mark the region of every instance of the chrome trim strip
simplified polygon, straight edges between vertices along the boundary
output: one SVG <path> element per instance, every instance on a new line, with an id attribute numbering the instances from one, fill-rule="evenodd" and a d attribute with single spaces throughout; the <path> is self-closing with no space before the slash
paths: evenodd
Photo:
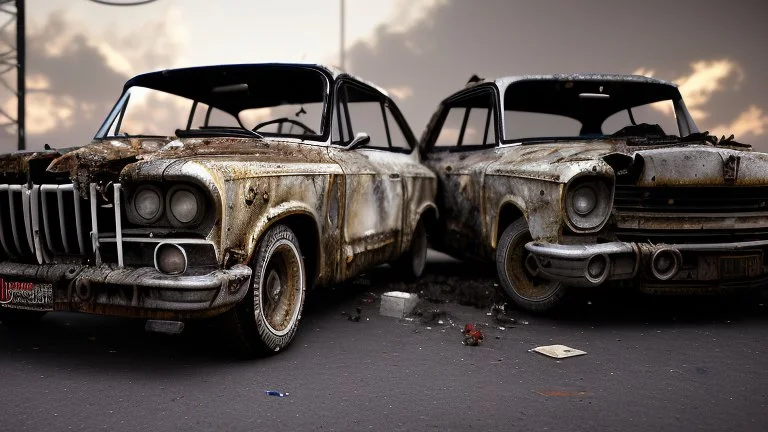
<path id="1" fill-rule="evenodd" d="M 95 263 L 97 266 L 102 264 L 102 261 L 99 249 L 98 212 L 97 186 L 94 182 L 89 185 L 90 195 L 90 202 L 91 220 L 92 222 L 90 236 L 94 255 Z"/>
<path id="2" fill-rule="evenodd" d="M 214 243 L 210 241 L 202 239 L 174 238 L 154 238 L 132 237 L 123 237 L 122 239 L 123 243 L 167 243 L 190 244 L 208 244 L 213 245 Z M 104 238 L 100 240 L 103 243 L 111 243 L 116 242 L 116 238 Z"/>
<path id="3" fill-rule="evenodd" d="M 40 211 L 40 185 L 34 185 L 31 194 L 31 222 L 36 258 L 39 264 L 44 264 L 47 260 L 40 235 L 40 219 L 39 215 Z"/>
<path id="4" fill-rule="evenodd" d="M 756 241 L 752 241 L 728 243 L 696 244 L 665 244 L 664 246 L 682 251 L 726 251 L 724 252 L 764 247 L 768 246 L 768 240 L 760 240 Z"/>
<path id="5" fill-rule="evenodd" d="M 21 191 L 21 185 L 9 185 L 8 193 L 9 201 L 9 206 L 11 217 L 10 216 L 11 225 L 11 229 L 15 246 L 16 246 L 19 256 L 23 256 L 23 252 L 21 246 L 20 238 L 17 225 L 15 204 L 13 198 L 14 192 Z"/>
<path id="6" fill-rule="evenodd" d="M 26 184 L 21 187 L 22 209 L 25 227 L 27 242 L 32 253 L 35 253 L 35 246 L 33 240 L 31 223 L 30 206 L 30 190 Z"/>
<path id="7" fill-rule="evenodd" d="M 118 261 L 118 268 L 124 268 L 123 247 L 121 213 L 121 185 L 118 183 L 113 184 L 114 197 L 115 225 L 117 249 Z"/>
<path id="8" fill-rule="evenodd" d="M 63 190 L 61 186 L 56 187 L 57 200 L 59 219 L 60 235 L 64 248 L 65 254 L 70 254 L 71 250 L 68 239 L 66 233 L 66 224 L 64 210 Z"/>
<path id="9" fill-rule="evenodd" d="M 525 246 L 528 251 L 536 255 L 548 257 L 575 260 L 584 260 L 598 254 L 607 254 L 605 255 L 624 253 L 634 253 L 635 250 L 630 243 L 618 242 L 614 242 L 584 245 L 566 245 L 550 243 L 529 242 Z"/>
<path id="10" fill-rule="evenodd" d="M 8 242 L 6 240 L 4 232 L 6 228 L 3 225 L 2 221 L 2 217 L 0 214 L 0 244 L 7 255 L 15 259 L 15 255 L 9 248 Z M 3 183 L 0 187 L 0 194 L 4 192 L 10 194 L 9 185 Z M 3 206 L 0 206 L 0 211 L 4 211 Z"/>
<path id="11" fill-rule="evenodd" d="M 74 209 L 76 228 L 78 248 L 78 254 L 85 254 L 85 246 L 83 236 L 82 217 L 81 213 L 80 198 L 79 192 L 75 189 L 73 184 L 72 187 L 69 188 L 73 194 L 73 199 Z"/>
<path id="12" fill-rule="evenodd" d="M 639 243 L 613 242 L 587 245 L 566 245 L 550 243 L 529 242 L 525 246 L 528 251 L 539 256 L 573 260 L 582 260 L 587 259 L 597 254 L 608 254 L 635 253 L 634 245 L 640 246 L 645 244 Z M 683 251 L 706 252 L 727 252 L 764 247 L 768 247 L 768 240 L 727 243 L 699 244 L 657 244 L 656 247 L 661 247 Z"/>
<path id="13" fill-rule="evenodd" d="M 47 247 L 50 252 L 56 253 L 52 243 L 52 238 L 50 230 L 50 223 L 48 215 L 48 207 L 47 192 L 57 189 L 57 185 L 47 185 L 41 185 L 41 201 L 43 209 L 43 222 L 45 238 Z"/>

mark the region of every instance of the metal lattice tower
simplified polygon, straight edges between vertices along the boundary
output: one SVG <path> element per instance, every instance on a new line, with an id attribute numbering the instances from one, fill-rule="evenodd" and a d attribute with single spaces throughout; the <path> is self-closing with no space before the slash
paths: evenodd
<path id="1" fill-rule="evenodd" d="M 11 100 L 15 98 L 17 102 L 16 112 L 8 112 L 0 106 L 0 129 L 8 136 L 16 135 L 19 150 L 26 149 L 25 135 L 25 29 L 24 0 L 0 0 L 0 94 L 9 94 Z M 15 44 L 13 37 L 15 33 Z M 0 98 L 1 101 L 7 98 Z"/>

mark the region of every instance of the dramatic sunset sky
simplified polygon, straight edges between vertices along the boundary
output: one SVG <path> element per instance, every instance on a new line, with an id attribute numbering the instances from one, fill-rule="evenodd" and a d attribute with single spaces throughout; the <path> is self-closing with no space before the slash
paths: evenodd
<path id="1" fill-rule="evenodd" d="M 736 139 L 768 152 L 768 1 L 658 0 L 631 1 L 611 0 L 560 1 L 540 0 L 347 0 L 347 70 L 387 88 L 402 108 L 416 134 L 420 134 L 439 100 L 464 84 L 473 73 L 486 77 L 535 73 L 580 72 L 639 73 L 677 82 L 700 129 L 720 134 L 736 134 Z M 118 96 L 124 81 L 133 74 L 159 69 L 206 64 L 279 61 L 303 61 L 337 65 L 339 61 L 339 0 L 161 0 L 138 7 L 108 7 L 85 0 L 27 0 L 28 107 L 27 112 L 28 148 L 37 149 L 48 143 L 57 148 L 87 143 Z M 0 152 L 16 148 L 15 136 L 0 130 Z M 15 101 L 5 89 L 0 89 L 0 107 L 15 114 Z"/>

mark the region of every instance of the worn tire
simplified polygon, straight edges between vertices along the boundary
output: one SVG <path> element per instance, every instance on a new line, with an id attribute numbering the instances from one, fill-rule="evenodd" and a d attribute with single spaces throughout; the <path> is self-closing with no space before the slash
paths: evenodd
<path id="1" fill-rule="evenodd" d="M 298 239 L 290 228 L 281 224 L 273 227 L 266 232 L 260 241 L 251 264 L 253 272 L 249 289 L 244 299 L 237 304 L 225 317 L 234 335 L 237 350 L 246 355 L 256 355 L 273 354 L 285 349 L 292 341 L 297 331 L 303 308 L 306 291 L 306 273 Z"/>
<path id="2" fill-rule="evenodd" d="M 409 281 L 417 280 L 423 273 L 426 266 L 426 258 L 428 246 L 427 232 L 422 219 L 417 224 L 415 228 L 411 239 L 411 243 L 407 251 L 396 261 L 392 265 L 394 269 L 402 279 Z"/>
<path id="3" fill-rule="evenodd" d="M 507 227 L 500 238 L 496 254 L 496 265 L 499 278 L 506 295 L 516 304 L 523 309 L 531 311 L 545 311 L 554 308 L 566 293 L 565 287 L 559 282 L 550 281 L 531 275 L 524 265 L 525 260 L 529 255 L 524 245 L 532 240 L 525 218 L 520 218 Z"/>
<path id="4" fill-rule="evenodd" d="M 0 322 L 7 327 L 14 327 L 23 328 L 37 325 L 42 317 L 46 314 L 46 312 L 15 309 L 0 307 Z"/>

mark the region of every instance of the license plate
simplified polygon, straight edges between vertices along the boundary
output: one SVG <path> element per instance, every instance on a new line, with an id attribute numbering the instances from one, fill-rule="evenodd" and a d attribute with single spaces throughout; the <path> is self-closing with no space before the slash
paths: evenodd
<path id="1" fill-rule="evenodd" d="M 30 282 L 10 281 L 0 278 L 0 305 L 5 307 L 21 309 L 25 309 L 45 311 L 52 311 L 54 306 L 53 297 L 53 285 L 49 283 L 36 283 Z"/>
<path id="2" fill-rule="evenodd" d="M 724 279 L 729 279 L 747 277 L 754 277 L 762 274 L 762 264 L 763 262 L 762 255 L 747 255 L 745 256 L 732 256 L 720 257 L 719 260 L 720 276 Z"/>

